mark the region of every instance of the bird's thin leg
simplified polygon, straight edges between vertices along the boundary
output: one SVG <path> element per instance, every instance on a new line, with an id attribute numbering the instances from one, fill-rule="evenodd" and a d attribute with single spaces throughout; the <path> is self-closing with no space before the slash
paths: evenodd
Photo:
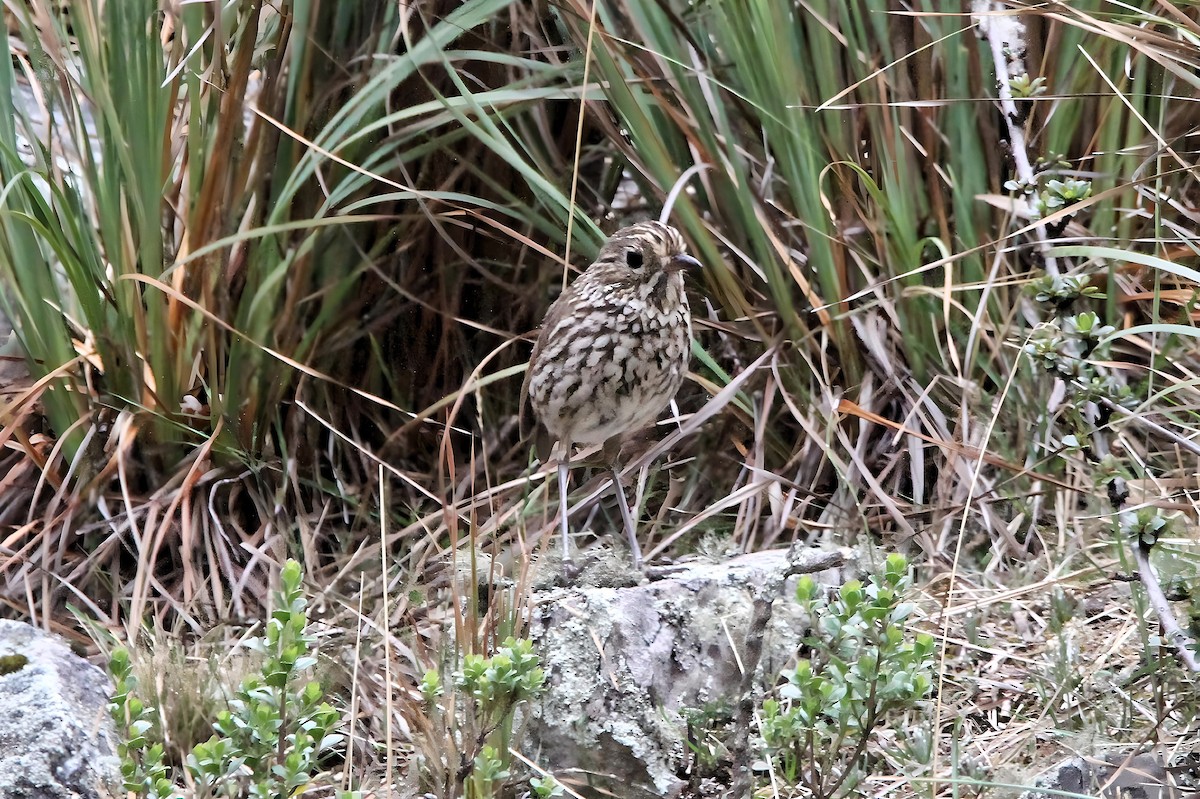
<path id="1" fill-rule="evenodd" d="M 635 570 L 642 570 L 642 555 L 637 537 L 636 523 L 634 518 L 621 482 L 619 470 L 614 460 L 612 467 L 612 475 L 615 493 L 616 493 L 622 518 L 632 555 Z"/>
<path id="2" fill-rule="evenodd" d="M 570 442 L 562 442 L 558 468 L 558 480 L 560 495 L 560 511 L 562 546 L 562 557 L 564 568 L 571 562 L 568 526 L 568 507 L 567 502 L 569 465 L 570 459 Z"/>

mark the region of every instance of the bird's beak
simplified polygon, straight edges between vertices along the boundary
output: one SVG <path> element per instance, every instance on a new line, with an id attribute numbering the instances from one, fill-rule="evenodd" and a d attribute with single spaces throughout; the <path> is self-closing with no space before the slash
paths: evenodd
<path id="1" fill-rule="evenodd" d="M 697 269 L 703 268 L 701 262 L 691 256 L 684 254 L 679 254 L 671 258 L 667 266 L 667 270 L 672 272 Z"/>

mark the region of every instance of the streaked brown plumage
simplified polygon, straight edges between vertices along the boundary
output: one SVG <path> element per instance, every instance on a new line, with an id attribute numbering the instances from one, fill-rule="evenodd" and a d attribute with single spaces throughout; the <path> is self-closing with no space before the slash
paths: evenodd
<path id="1" fill-rule="evenodd" d="M 682 270 L 700 263 L 686 254 L 684 240 L 676 229 L 658 222 L 642 222 L 616 232 L 602 248 L 595 262 L 552 304 L 545 317 L 526 374 L 527 393 L 541 422 L 558 442 L 560 507 L 564 563 L 569 561 L 566 515 L 566 488 L 570 454 L 573 444 L 596 444 L 651 425 L 680 388 L 686 374 L 690 353 L 691 323 Z M 614 467 L 614 482 L 636 567 L 642 560 L 633 519 Z"/>

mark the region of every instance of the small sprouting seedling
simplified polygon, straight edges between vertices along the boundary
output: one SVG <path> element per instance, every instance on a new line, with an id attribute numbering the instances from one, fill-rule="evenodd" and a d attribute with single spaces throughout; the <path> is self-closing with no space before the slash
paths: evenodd
<path id="1" fill-rule="evenodd" d="M 1035 209 L 1040 216 L 1045 216 L 1059 209 L 1071 206 L 1088 198 L 1092 191 L 1092 185 L 1090 181 L 1071 179 L 1062 180 L 1053 179 L 1048 181 L 1035 203 Z"/>
<path id="2" fill-rule="evenodd" d="M 714 770 L 724 761 L 728 759 L 728 749 L 725 742 L 732 719 L 731 709 L 726 702 L 712 702 L 700 708 L 684 708 L 679 712 L 687 726 L 687 734 L 686 745 L 693 754 L 698 765 L 703 769 L 710 771 Z"/>
<path id="3" fill-rule="evenodd" d="M 846 583 L 832 600 L 825 597 L 810 576 L 800 577 L 796 597 L 819 628 L 819 633 L 807 640 L 813 653 L 783 675 L 785 681 L 778 689 L 779 699 L 765 700 L 762 709 L 761 738 L 778 776 L 819 799 L 851 795 L 868 770 L 867 746 L 875 729 L 890 715 L 914 707 L 930 693 L 935 640 L 928 634 L 909 635 L 904 624 L 916 607 L 902 599 L 910 586 L 907 560 L 901 555 L 890 555 L 881 574 L 872 575 L 866 586 L 857 580 Z"/>
<path id="4" fill-rule="evenodd" d="M 551 799 L 565 795 L 565 787 L 560 783 L 551 774 L 544 777 L 534 777 L 530 779 L 530 785 L 533 795 L 537 799 Z"/>
<path id="5" fill-rule="evenodd" d="M 1162 514 L 1158 509 L 1151 507 L 1147 507 L 1132 511 L 1123 511 L 1117 515 L 1117 524 L 1121 534 L 1137 541 L 1142 546 L 1150 549 L 1160 538 L 1172 534 L 1173 528 L 1172 519 Z"/>
<path id="6" fill-rule="evenodd" d="M 1051 594 L 1049 624 L 1051 631 L 1057 634 L 1061 633 L 1072 619 L 1076 617 L 1078 603 L 1073 600 L 1061 587 L 1055 586 Z"/>
<path id="7" fill-rule="evenodd" d="M 505 781 L 512 774 L 505 766 L 506 758 L 502 758 L 496 748 L 486 744 L 474 759 L 472 772 L 468 789 L 468 796 L 481 797 L 490 797 L 494 795 L 495 783 Z"/>
<path id="8" fill-rule="evenodd" d="M 1096 486 L 1105 485 L 1118 478 L 1125 479 L 1129 477 L 1128 471 L 1122 462 L 1108 452 L 1095 466 L 1093 470 L 1093 479 Z"/>
<path id="9" fill-rule="evenodd" d="M 433 703 L 435 700 L 444 695 L 444 687 L 442 684 L 440 676 L 436 670 L 428 670 L 423 676 L 420 685 L 423 698 L 428 702 Z"/>
<path id="10" fill-rule="evenodd" d="M 1082 351 L 1083 356 L 1087 357 L 1096 351 L 1104 340 L 1108 338 L 1115 330 L 1114 326 L 1101 323 L 1097 314 L 1090 312 L 1085 312 L 1064 318 L 1063 329 L 1065 334 L 1079 340 L 1083 346 Z"/>
<path id="11" fill-rule="evenodd" d="M 1042 95 L 1047 91 L 1046 78 L 1041 76 L 1031 79 L 1027 73 L 1010 78 L 1008 82 L 1009 87 L 1014 97 L 1026 99 Z"/>
<path id="12" fill-rule="evenodd" d="M 1080 298 L 1099 299 L 1106 295 L 1097 287 L 1090 285 L 1090 277 L 1086 275 L 1074 276 L 1047 275 L 1031 282 L 1030 291 L 1038 303 L 1050 303 L 1057 307 L 1064 307 Z"/>
<path id="13" fill-rule="evenodd" d="M 466 656 L 463 668 L 453 674 L 456 687 L 476 700 L 484 714 L 485 726 L 496 726 L 515 704 L 530 697 L 540 690 L 544 682 L 544 672 L 539 666 L 539 659 L 532 649 L 532 643 L 526 639 L 518 640 L 509 637 L 491 657 L 474 654 Z"/>

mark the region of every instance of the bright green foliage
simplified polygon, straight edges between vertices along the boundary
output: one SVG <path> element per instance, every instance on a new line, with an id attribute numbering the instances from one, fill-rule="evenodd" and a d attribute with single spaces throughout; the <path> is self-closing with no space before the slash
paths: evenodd
<path id="1" fill-rule="evenodd" d="M 1153 546 L 1161 537 L 1170 535 L 1172 531 L 1172 519 L 1164 515 L 1161 510 L 1151 507 L 1146 507 L 1133 511 L 1124 511 L 1118 514 L 1117 523 L 1120 533 L 1127 538 L 1133 539 L 1147 547 Z"/>
<path id="2" fill-rule="evenodd" d="M 512 774 L 505 766 L 506 757 L 502 757 L 501 753 L 493 746 L 485 745 L 473 761 L 473 769 L 468 786 L 468 796 L 474 796 L 485 797 L 493 795 L 496 783 L 506 780 Z"/>
<path id="3" fill-rule="evenodd" d="M 118 754 L 120 758 L 124 789 L 146 799 L 172 796 L 173 787 L 163 760 L 164 749 L 161 743 L 150 744 L 145 735 L 153 726 L 153 711 L 134 695 L 137 687 L 137 679 L 133 674 L 128 650 L 122 647 L 113 651 L 109 661 L 109 669 L 115 684 L 114 697 L 108 707 L 123 740 L 118 741 Z"/>
<path id="4" fill-rule="evenodd" d="M 531 778 L 530 783 L 534 796 L 538 799 L 549 799 L 565 795 L 565 788 L 552 776 L 548 776 L 544 778 L 537 777 Z"/>
<path id="5" fill-rule="evenodd" d="M 428 702 L 432 702 L 444 695 L 444 688 L 440 676 L 436 670 L 428 670 L 423 676 L 421 682 L 421 689 L 424 699 Z"/>
<path id="6" fill-rule="evenodd" d="M 1047 89 L 1045 76 L 1041 76 L 1031 79 L 1028 74 L 1022 74 L 1008 80 L 1009 87 L 1014 97 L 1021 98 L 1032 98 L 1046 93 Z"/>
<path id="7" fill-rule="evenodd" d="M 778 688 L 779 698 L 763 702 L 762 738 L 777 776 L 792 785 L 802 786 L 815 797 L 848 796 L 866 773 L 866 747 L 874 729 L 890 715 L 912 708 L 930 692 L 935 640 L 927 632 L 911 636 L 904 627 L 915 606 L 901 600 L 911 585 L 904 556 L 890 555 L 881 574 L 872 575 L 866 585 L 858 581 L 847 582 L 832 600 L 825 597 L 810 576 L 801 577 L 796 596 L 820 632 L 807 641 L 812 653 L 783 675 L 786 682 Z"/>
<path id="8" fill-rule="evenodd" d="M 1036 210 L 1043 216 L 1082 201 L 1091 196 L 1092 186 L 1090 181 L 1071 179 L 1062 180 L 1052 179 L 1046 182 L 1046 187 L 1040 194 L 1035 206 Z"/>
<path id="9" fill-rule="evenodd" d="M 1064 319 L 1064 328 L 1066 332 L 1083 342 L 1084 350 L 1089 353 L 1095 352 L 1100 344 L 1114 332 L 1114 326 L 1103 324 L 1097 314 L 1090 312 L 1083 312 Z"/>
<path id="10" fill-rule="evenodd" d="M 1047 180 L 1044 189 L 1038 190 L 1038 186 L 1041 181 L 1041 173 L 1031 181 L 1014 179 L 1005 180 L 1005 188 L 1028 196 L 1037 217 L 1043 217 L 1080 202 L 1090 197 L 1092 192 L 1092 185 L 1090 181 L 1069 178 L 1064 180 L 1054 179 Z M 1038 166 L 1044 169 L 1051 167 L 1051 162 L 1041 160 Z M 1054 161 L 1055 166 L 1060 164 Z"/>
<path id="11" fill-rule="evenodd" d="M 467 655 L 463 669 L 454 673 L 455 686 L 476 699 L 489 715 L 532 695 L 542 687 L 544 680 L 544 671 L 538 666 L 539 658 L 532 650 L 532 643 L 526 639 L 518 640 L 509 637 L 492 657 L 486 658 L 480 655 Z"/>
<path id="12" fill-rule="evenodd" d="M 1030 283 L 1030 290 L 1037 302 L 1052 303 L 1056 306 L 1063 307 L 1080 298 L 1101 299 L 1106 295 L 1098 287 L 1090 285 L 1090 277 L 1086 275 L 1068 276 L 1046 274 Z"/>
<path id="13" fill-rule="evenodd" d="M 289 795 L 317 774 L 321 755 L 342 743 L 342 736 L 333 732 L 338 720 L 338 714 L 323 698 L 322 688 L 316 682 L 301 683 L 302 674 L 317 662 L 311 653 L 316 641 L 305 633 L 307 601 L 302 592 L 300 566 L 289 560 L 282 570 L 278 606 L 268 622 L 265 636 L 251 641 L 251 647 L 266 656 L 260 672 L 245 681 L 230 704 L 230 709 L 219 714 L 214 726 L 217 734 L 205 743 L 197 745 L 187 763 L 194 777 L 215 796 L 275 797 Z"/>
<path id="14" fill-rule="evenodd" d="M 269 799 L 293 795 L 321 772 L 320 759 L 340 745 L 344 736 L 334 732 L 340 716 L 324 699 L 319 683 L 303 680 L 305 672 L 315 664 L 315 639 L 306 633 L 307 603 L 301 588 L 302 573 L 299 564 L 289 559 L 282 571 L 276 609 L 267 623 L 265 636 L 250 641 L 248 645 L 266 658 L 258 672 L 245 680 L 228 706 L 213 723 L 215 734 L 206 742 L 196 745 L 186 762 L 200 797 L 259 797 Z M 161 744 L 150 745 L 145 735 L 152 727 L 152 711 L 131 693 L 136 688 L 127 651 L 118 648 L 110 660 L 110 669 L 117 683 L 117 694 L 110 708 L 129 739 L 120 747 L 126 788 L 148 797 L 174 796 Z M 342 797 L 358 796 L 357 792 L 341 792 Z"/>
<path id="15" fill-rule="evenodd" d="M 432 784 L 443 786 L 448 796 L 492 797 L 500 784 L 510 778 L 512 765 L 508 752 L 512 740 L 516 709 L 520 703 L 538 695 L 544 686 L 544 673 L 530 641 L 508 637 L 490 657 L 471 653 L 464 657 L 462 667 L 452 673 L 453 691 L 448 691 L 436 669 L 427 671 L 421 681 L 421 690 L 429 706 L 429 720 L 446 731 L 446 740 L 462 740 L 466 748 L 458 756 L 459 763 L 468 764 L 463 770 L 449 758 L 443 757 L 443 772 L 426 774 Z M 552 777 L 530 781 L 537 796 L 559 796 L 562 789 Z"/>

